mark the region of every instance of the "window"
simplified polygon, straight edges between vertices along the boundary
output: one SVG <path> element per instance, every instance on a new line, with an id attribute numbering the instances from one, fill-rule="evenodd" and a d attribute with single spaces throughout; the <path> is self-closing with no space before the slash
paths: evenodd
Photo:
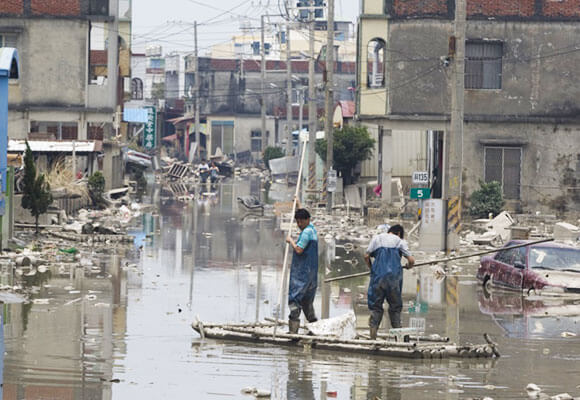
<path id="1" fill-rule="evenodd" d="M 89 49 L 89 82 L 93 85 L 102 85 L 106 84 L 108 75 L 108 55 L 106 47 L 106 40 L 105 36 L 106 28 L 104 23 L 91 22 L 90 26 Z"/>
<path id="2" fill-rule="evenodd" d="M 486 182 L 497 181 L 501 183 L 504 198 L 509 199 L 516 200 L 520 198 L 520 185 L 521 167 L 522 151 L 521 147 L 485 147 L 485 159 L 484 178 Z"/>
<path id="3" fill-rule="evenodd" d="M 501 89 L 502 79 L 502 62 L 503 46 L 502 42 L 484 41 L 466 41 L 466 48 L 465 77 L 465 89 Z"/>
<path id="4" fill-rule="evenodd" d="M 262 150 L 262 135 L 260 130 L 252 130 L 251 133 L 251 151 L 254 152 L 261 152 Z"/>
<path id="5" fill-rule="evenodd" d="M 255 41 L 251 44 L 253 55 L 258 56 L 256 55 L 260 55 L 260 42 Z"/>
<path id="6" fill-rule="evenodd" d="M 367 86 L 370 88 L 378 88 L 385 87 L 385 71 L 386 61 L 385 57 L 386 51 L 385 52 L 386 45 L 385 41 L 381 39 L 374 39 L 369 42 L 367 52 L 368 61 L 367 64 Z"/>
<path id="7" fill-rule="evenodd" d="M 17 35 L 14 34 L 0 33 L 0 47 L 6 47 L 17 48 Z"/>
<path id="8" fill-rule="evenodd" d="M 133 78 L 131 81 L 131 98 L 134 100 L 142 100 L 143 98 L 143 83 L 141 79 L 137 78 Z"/>
<path id="9" fill-rule="evenodd" d="M 495 260 L 496 260 L 505 264 L 512 265 L 513 265 L 513 263 L 514 257 L 517 252 L 517 249 L 512 249 L 508 250 L 501 251 L 496 255 Z"/>
<path id="10" fill-rule="evenodd" d="M 309 20 L 310 7 L 314 6 L 313 10 L 314 12 L 314 18 L 319 19 L 324 18 L 324 12 L 325 4 L 323 0 L 303 0 L 295 2 L 299 12 L 299 19 L 303 21 Z"/>
<path id="11" fill-rule="evenodd" d="M 109 0 L 90 0 L 89 3 L 89 14 L 92 15 L 96 15 L 107 16 L 109 13 Z"/>
<path id="12" fill-rule="evenodd" d="M 216 154 L 218 148 L 223 152 L 221 153 L 228 155 L 233 154 L 234 150 L 233 146 L 234 144 L 234 121 L 212 121 L 211 126 L 211 154 Z"/>
<path id="13" fill-rule="evenodd" d="M 261 43 L 257 41 L 254 41 L 251 45 L 252 50 L 252 54 L 256 56 L 261 55 Z M 264 49 L 265 55 L 270 55 L 271 45 L 270 43 L 264 43 Z"/>
<path id="14" fill-rule="evenodd" d="M 78 139 L 78 124 L 75 122 L 53 122 L 31 121 L 30 132 L 29 138 L 33 139 L 56 140 L 74 140 Z"/>
<path id="15" fill-rule="evenodd" d="M 104 127 L 102 123 L 99 123 L 89 122 L 87 128 L 87 132 L 88 140 L 98 140 L 102 141 L 104 137 Z"/>

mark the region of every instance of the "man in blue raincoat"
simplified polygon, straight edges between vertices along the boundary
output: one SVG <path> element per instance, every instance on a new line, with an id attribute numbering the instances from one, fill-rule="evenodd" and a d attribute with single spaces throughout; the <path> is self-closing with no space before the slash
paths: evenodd
<path id="1" fill-rule="evenodd" d="M 316 229 L 310 222 L 310 214 L 306 209 L 300 208 L 295 213 L 295 220 L 301 232 L 296 243 L 289 235 L 286 240 L 293 247 L 293 255 L 291 267 L 289 287 L 289 297 L 288 301 L 290 313 L 289 316 L 289 333 L 298 333 L 300 322 L 300 314 L 302 310 L 306 318 L 309 322 L 313 322 L 317 321 L 313 305 L 317 287 L 318 261 L 318 238 Z"/>
<path id="2" fill-rule="evenodd" d="M 403 255 L 408 261 L 406 268 L 412 268 L 415 261 L 414 257 L 410 254 L 407 243 L 403 238 L 405 229 L 400 225 L 395 225 L 389 228 L 388 233 L 381 233 L 372 238 L 365 255 L 365 260 L 371 271 L 371 277 L 368 292 L 368 305 L 370 312 L 369 324 L 371 340 L 375 340 L 384 313 L 383 304 L 386 299 L 389 305 L 389 315 L 392 328 L 401 328 L 402 292 L 403 275 L 402 270 L 401 259 Z M 371 266 L 371 256 L 374 260 Z"/>

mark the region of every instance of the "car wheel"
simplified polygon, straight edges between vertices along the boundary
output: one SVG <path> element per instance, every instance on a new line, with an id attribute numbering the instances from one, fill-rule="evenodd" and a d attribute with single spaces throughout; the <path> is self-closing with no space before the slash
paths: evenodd
<path id="1" fill-rule="evenodd" d="M 483 286 L 484 290 L 490 293 L 492 288 L 492 280 L 490 276 L 485 276 L 484 280 L 483 281 Z"/>

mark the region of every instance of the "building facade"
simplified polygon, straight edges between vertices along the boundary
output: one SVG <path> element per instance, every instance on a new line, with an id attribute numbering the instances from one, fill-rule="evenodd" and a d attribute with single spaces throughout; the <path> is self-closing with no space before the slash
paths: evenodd
<path id="1" fill-rule="evenodd" d="M 108 188 L 121 185 L 122 174 L 112 172 L 121 170 L 121 159 L 118 147 L 111 140 L 124 129 L 119 117 L 123 100 L 131 95 L 130 72 L 131 0 L 87 0 L 41 1 L 8 0 L 0 3 L 0 45 L 10 45 L 16 47 L 19 51 L 23 66 L 20 78 L 11 88 L 9 100 L 9 138 L 14 139 L 70 141 L 75 140 L 92 140 L 105 141 L 103 148 L 105 153 L 103 164 L 99 166 L 81 166 L 88 169 L 102 168 L 106 174 Z"/>
<path id="2" fill-rule="evenodd" d="M 560 212 L 580 210 L 580 69 L 580 47 L 577 39 L 580 33 L 580 8 L 577 1 L 513 0 L 500 2 L 467 0 L 463 148 L 463 190 L 465 198 L 479 186 L 479 181 L 500 181 L 507 206 L 515 210 Z M 451 91 L 455 0 L 363 0 L 358 34 L 357 93 L 357 114 L 360 121 L 376 126 L 383 138 L 390 137 L 393 131 L 422 131 L 428 139 L 429 165 L 432 181 L 445 182 L 443 143 L 450 129 Z M 383 159 L 389 157 L 388 139 L 383 145 Z M 441 186 L 433 191 L 441 196 Z"/>

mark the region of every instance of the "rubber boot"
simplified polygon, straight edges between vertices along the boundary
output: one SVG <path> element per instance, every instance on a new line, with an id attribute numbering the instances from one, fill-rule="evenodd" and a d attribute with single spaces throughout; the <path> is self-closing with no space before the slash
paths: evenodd
<path id="1" fill-rule="evenodd" d="M 300 326 L 300 321 L 292 320 L 290 320 L 288 321 L 289 325 L 289 333 L 292 334 L 297 334 Z"/>
<path id="2" fill-rule="evenodd" d="M 378 331 L 378 327 L 370 327 L 370 340 L 375 340 L 377 339 Z"/>
<path id="3" fill-rule="evenodd" d="M 401 320 L 401 313 L 399 312 L 392 312 L 394 313 L 389 312 L 390 321 L 391 323 L 391 327 L 396 329 L 402 327 Z"/>

